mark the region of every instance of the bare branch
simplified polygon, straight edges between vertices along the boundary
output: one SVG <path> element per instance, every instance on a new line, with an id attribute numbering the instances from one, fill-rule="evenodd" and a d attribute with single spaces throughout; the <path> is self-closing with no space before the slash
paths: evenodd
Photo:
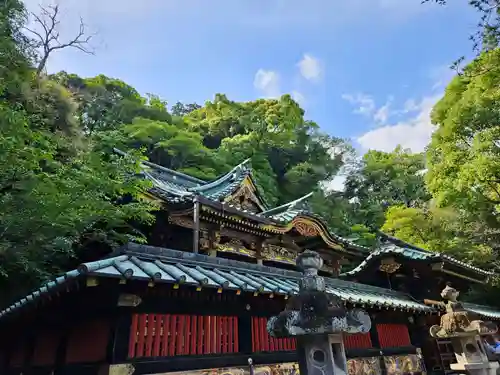
<path id="1" fill-rule="evenodd" d="M 93 35 L 87 34 L 86 27 L 82 18 L 80 16 L 80 21 L 79 30 L 76 36 L 66 42 L 61 42 L 58 27 L 60 23 L 59 19 L 59 5 L 45 7 L 40 6 L 41 10 L 39 15 L 31 13 L 34 18 L 35 24 L 39 25 L 41 30 L 39 31 L 25 27 L 25 30 L 34 35 L 37 40 L 37 45 L 41 50 L 40 60 L 37 69 L 37 75 L 40 76 L 46 66 L 49 56 L 55 51 L 67 48 L 74 48 L 88 54 L 94 54 L 94 49 L 89 45 Z"/>

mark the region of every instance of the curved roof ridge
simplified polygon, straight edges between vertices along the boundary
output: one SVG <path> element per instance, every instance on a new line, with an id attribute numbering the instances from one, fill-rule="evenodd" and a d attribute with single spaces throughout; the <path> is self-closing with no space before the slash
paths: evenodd
<path id="1" fill-rule="evenodd" d="M 188 175 L 160 165 L 151 162 L 146 160 L 140 162 L 151 168 L 156 169 L 162 172 L 168 173 L 176 177 L 180 177 L 181 178 L 197 184 L 203 185 L 207 184 L 207 181 Z M 113 147 L 113 151 L 118 154 L 124 156 L 130 156 L 130 154 Z"/>
<path id="2" fill-rule="evenodd" d="M 393 243 L 398 246 L 403 246 L 415 251 L 425 253 L 442 254 L 439 252 L 433 252 L 422 248 L 397 238 L 379 230 L 377 230 L 378 234 L 385 239 Z"/>
<path id="3" fill-rule="evenodd" d="M 192 196 L 194 195 L 192 192 L 186 191 L 185 192 L 178 189 L 174 189 L 172 188 L 161 180 L 155 177 L 149 173 L 144 171 L 144 175 L 150 179 L 156 187 L 158 187 L 168 193 L 178 195 L 182 197 Z"/>
<path id="4" fill-rule="evenodd" d="M 201 192 L 217 186 L 218 185 L 233 178 L 233 175 L 238 172 L 243 173 L 250 171 L 250 170 L 246 165 L 249 163 L 250 159 L 247 159 L 242 162 L 236 166 L 231 169 L 230 171 L 223 175 L 210 182 L 206 183 L 201 186 L 193 187 L 188 189 L 189 191 L 196 192 Z"/>
<path id="5" fill-rule="evenodd" d="M 309 198 L 313 195 L 313 191 L 297 199 L 274 208 L 268 210 L 261 213 L 261 215 L 266 216 L 272 215 L 277 212 L 279 212 L 284 209 L 288 210 L 289 209 L 295 208 L 296 205 L 303 202 Z"/>
<path id="6" fill-rule="evenodd" d="M 341 276 L 352 276 L 366 268 L 371 260 L 382 255 L 400 255 L 409 258 L 421 260 L 429 260 L 433 259 L 437 260 L 441 259 L 462 267 L 484 275 L 492 275 L 495 273 L 480 268 L 459 260 L 441 252 L 437 252 L 429 251 L 407 243 L 394 237 L 388 235 L 380 231 L 377 231 L 391 243 L 389 244 L 380 246 L 369 254 L 360 264 L 350 271 L 341 274 Z"/>

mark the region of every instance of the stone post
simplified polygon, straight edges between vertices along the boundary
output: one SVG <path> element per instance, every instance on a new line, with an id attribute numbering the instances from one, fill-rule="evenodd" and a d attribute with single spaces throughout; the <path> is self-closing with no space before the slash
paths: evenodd
<path id="1" fill-rule="evenodd" d="M 450 368 L 464 374 L 477 375 L 495 375 L 499 366 L 498 362 L 489 360 L 487 352 L 488 348 L 484 344 L 482 336 L 486 335 L 490 335 L 496 332 L 498 328 L 493 324 L 488 324 L 479 320 L 471 321 L 468 313 L 457 299 L 459 294 L 457 290 L 447 285 L 440 295 L 447 301 L 445 305 L 446 309 L 446 313 L 441 317 L 440 325 L 435 325 L 430 328 L 430 335 L 435 338 L 448 338 L 451 342 L 458 363 L 451 364 Z"/>
<path id="2" fill-rule="evenodd" d="M 315 252 L 306 250 L 298 256 L 296 262 L 303 275 L 299 282 L 299 293 L 290 298 L 286 308 L 277 316 L 270 319 L 267 327 L 270 334 L 275 337 L 295 337 L 297 341 L 297 351 L 301 375 L 342 375 L 347 374 L 347 364 L 343 342 L 343 334 L 350 333 L 370 332 L 371 324 L 370 316 L 365 312 L 358 309 L 346 310 L 340 298 L 334 294 L 334 289 L 327 286 L 324 278 L 318 275 L 318 270 L 323 266 L 323 259 Z"/>

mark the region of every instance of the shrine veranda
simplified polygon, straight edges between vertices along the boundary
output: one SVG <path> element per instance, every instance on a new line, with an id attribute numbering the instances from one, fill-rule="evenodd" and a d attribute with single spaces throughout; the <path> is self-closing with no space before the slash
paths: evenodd
<path id="1" fill-rule="evenodd" d="M 210 183 L 145 161 L 144 174 L 154 185 L 145 195 L 163 205 L 154 224 L 149 230 L 148 245 L 130 243 L 111 255 L 85 263 L 52 281 L 0 312 L 0 374 L 84 374 L 88 375 L 123 374 L 250 374 L 249 358 L 253 374 L 297 374 L 295 339 L 273 339 L 266 330 L 267 320 L 284 309 L 292 295 L 297 292 L 300 275 L 295 268 L 295 259 L 298 253 L 306 249 L 317 251 L 325 261 L 320 274 L 326 278 L 327 290 L 339 296 L 348 307 L 361 307 L 369 313 L 373 323 L 370 334 L 344 335 L 349 374 L 445 374 L 455 359 L 450 342 L 431 338 L 428 327 L 438 323 L 443 310 L 440 293 L 448 281 L 457 289 L 465 293 L 472 284 L 485 284 L 493 274 L 442 254 L 428 252 L 384 234 L 380 245 L 375 251 L 355 244 L 333 233 L 324 221 L 310 211 L 307 202 L 311 194 L 273 209 L 267 205 L 256 183 L 247 161 Z M 480 320 L 500 321 L 500 312 L 491 307 L 464 303 L 465 308 Z M 342 272 L 342 264 L 356 264 L 352 271 Z"/>

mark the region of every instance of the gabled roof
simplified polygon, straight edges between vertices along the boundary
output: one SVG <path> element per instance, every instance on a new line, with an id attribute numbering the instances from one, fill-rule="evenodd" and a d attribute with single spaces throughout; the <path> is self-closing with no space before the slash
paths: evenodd
<path id="1" fill-rule="evenodd" d="M 150 193 L 159 198 L 171 203 L 188 203 L 193 201 L 196 196 L 204 198 L 204 204 L 220 204 L 223 210 L 232 209 L 248 218 L 261 222 L 261 228 L 274 228 L 276 233 L 285 233 L 291 230 L 297 222 L 306 220 L 314 222 L 325 242 L 331 246 L 344 246 L 353 250 L 356 254 L 360 253 L 364 255 L 369 249 L 356 244 L 333 233 L 325 224 L 325 220 L 311 213 L 308 202 L 313 193 L 309 193 L 295 200 L 271 209 L 266 205 L 263 195 L 259 190 L 252 172 L 249 158 L 233 168 L 229 172 L 210 182 L 205 181 L 146 161 L 142 162 L 143 168 L 143 175 L 153 183 Z M 261 212 L 251 212 L 227 201 L 242 187 L 245 181 L 249 181 Z M 128 155 L 124 152 L 114 148 L 114 152 L 123 156 Z"/>
<path id="2" fill-rule="evenodd" d="M 152 182 L 153 186 L 150 192 L 159 198 L 173 203 L 188 202 L 192 201 L 196 195 L 202 196 L 215 201 L 220 201 L 234 193 L 241 185 L 245 179 L 249 179 L 255 187 L 259 205 L 263 210 L 267 208 L 264 198 L 258 191 L 257 186 L 253 177 L 249 158 L 233 168 L 227 173 L 219 177 L 212 181 L 205 181 L 171 169 L 146 161 L 142 161 L 143 169 L 143 175 Z M 123 156 L 127 156 L 126 152 L 114 148 L 114 152 Z"/>
<path id="3" fill-rule="evenodd" d="M 457 266 L 466 269 L 483 276 L 491 276 L 493 273 L 474 266 L 456 259 L 448 255 L 442 253 L 432 252 L 425 250 L 383 233 L 379 233 L 384 241 L 376 250 L 372 251 L 368 257 L 354 269 L 348 272 L 343 273 L 342 276 L 353 276 L 361 272 L 373 262 L 386 256 L 390 255 L 397 256 L 401 256 L 409 260 L 425 261 L 434 263 L 443 262 Z"/>
<path id="4" fill-rule="evenodd" d="M 280 206 L 260 213 L 262 216 L 274 219 L 274 220 L 284 222 L 288 222 L 300 214 L 304 213 L 309 214 L 310 212 L 310 208 L 308 204 L 308 199 L 314 194 L 311 192 L 302 197 L 290 202 Z"/>
<path id="5" fill-rule="evenodd" d="M 58 291 L 65 291 L 68 283 L 87 277 L 115 278 L 167 284 L 183 284 L 197 287 L 280 295 L 292 295 L 298 293 L 298 282 L 301 276 L 299 272 L 292 271 L 192 253 L 131 243 L 122 249 L 119 255 L 98 261 L 86 263 L 43 286 L 11 306 L 0 312 L 0 319 L 36 302 L 42 298 Z M 397 291 L 331 278 L 325 278 L 328 292 L 336 295 L 346 302 L 366 305 L 378 308 L 396 308 L 410 311 L 433 312 L 434 308 L 414 300 L 410 295 Z"/>

